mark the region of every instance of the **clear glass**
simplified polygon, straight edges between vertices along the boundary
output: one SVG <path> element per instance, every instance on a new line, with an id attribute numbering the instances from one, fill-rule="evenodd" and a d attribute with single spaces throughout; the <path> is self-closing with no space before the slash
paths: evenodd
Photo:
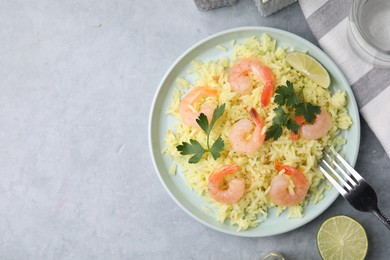
<path id="1" fill-rule="evenodd" d="M 349 22 L 348 39 L 354 51 L 362 58 L 376 67 L 386 68 L 390 68 L 390 0 L 353 0 L 351 11 L 349 18 Z"/>

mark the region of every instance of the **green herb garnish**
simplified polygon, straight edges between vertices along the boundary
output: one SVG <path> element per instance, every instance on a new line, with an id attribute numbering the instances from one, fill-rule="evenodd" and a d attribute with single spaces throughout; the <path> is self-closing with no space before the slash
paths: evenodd
<path id="1" fill-rule="evenodd" d="M 299 125 L 293 118 L 293 116 L 304 116 L 305 122 L 312 124 L 315 122 L 316 114 L 320 114 L 321 110 L 319 106 L 311 104 L 312 103 L 304 101 L 303 91 L 303 87 L 297 95 L 293 87 L 293 83 L 287 80 L 286 86 L 282 85 L 276 89 L 275 94 L 274 102 L 280 105 L 273 110 L 277 115 L 273 118 L 271 127 L 269 127 L 266 133 L 266 141 L 272 138 L 276 140 L 282 135 L 283 131 L 283 127 L 285 127 L 293 132 L 297 134 L 299 130 Z"/>
<path id="2" fill-rule="evenodd" d="M 277 88 L 275 92 L 275 95 L 274 102 L 281 106 L 285 105 L 290 106 L 299 104 L 301 102 L 300 98 L 296 94 L 294 90 L 293 85 L 290 81 L 286 81 L 286 86 L 282 85 Z"/>
<path id="3" fill-rule="evenodd" d="M 320 114 L 321 110 L 319 106 L 314 105 L 308 102 L 302 102 L 304 103 L 299 103 L 295 108 L 295 115 L 298 116 L 303 115 L 307 123 L 313 124 L 316 118 L 315 114 Z"/>
<path id="4" fill-rule="evenodd" d="M 211 131 L 214 126 L 215 122 L 224 114 L 225 104 L 222 104 L 214 110 L 210 124 L 209 123 L 206 115 L 202 113 L 199 116 L 196 121 L 201 128 L 206 134 L 207 138 L 207 149 L 204 149 L 198 141 L 191 138 L 189 142 L 184 142 L 176 147 L 179 152 L 180 150 L 181 155 L 193 155 L 188 162 L 191 163 L 197 163 L 203 156 L 206 152 L 210 152 L 212 156 L 215 160 L 220 157 L 220 153 L 224 148 L 224 142 L 220 136 L 216 140 L 210 148 L 210 135 Z"/>

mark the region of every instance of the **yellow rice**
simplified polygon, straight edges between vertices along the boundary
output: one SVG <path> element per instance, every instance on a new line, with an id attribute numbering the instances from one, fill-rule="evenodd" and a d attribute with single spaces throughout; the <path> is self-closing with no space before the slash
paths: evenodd
<path id="1" fill-rule="evenodd" d="M 275 47 L 277 42 L 265 34 L 260 39 L 253 37 L 248 39 L 243 43 L 234 42 L 234 49 L 231 57 L 226 57 L 212 61 L 192 61 L 193 69 L 188 73 L 195 74 L 196 82 L 192 85 L 182 78 L 177 78 L 178 88 L 174 91 L 171 104 L 167 112 L 178 119 L 177 124 L 168 133 L 166 139 L 166 146 L 163 152 L 172 158 L 174 166 L 170 169 L 172 176 L 176 171 L 176 164 L 180 166 L 189 187 L 211 205 L 216 213 L 216 218 L 221 222 L 227 220 L 239 230 L 244 230 L 258 225 L 267 215 L 269 208 L 276 207 L 278 213 L 288 210 L 288 218 L 302 217 L 304 213 L 304 206 L 310 203 L 316 203 L 324 197 L 323 192 L 330 187 L 322 184 L 324 177 L 317 167 L 317 162 L 321 159 L 323 148 L 333 145 L 337 151 L 345 143 L 345 139 L 339 134 L 340 130 L 347 129 L 353 123 L 346 108 L 347 100 L 345 91 L 339 91 L 332 94 L 329 90 L 321 87 L 288 65 L 285 60 L 286 54 L 285 49 Z M 233 151 L 228 137 L 232 124 L 243 118 L 249 118 L 249 113 L 245 106 L 256 108 L 268 128 L 272 125 L 272 119 L 275 115 L 274 109 L 277 105 L 273 102 L 265 108 L 260 108 L 260 99 L 262 91 L 262 83 L 258 81 L 250 95 L 242 95 L 232 92 L 228 81 L 227 72 L 232 65 L 234 61 L 245 57 L 254 57 L 259 59 L 272 70 L 275 76 L 275 88 L 280 85 L 285 85 L 287 80 L 293 82 L 296 91 L 305 85 L 304 92 L 305 100 L 325 108 L 332 117 L 332 125 L 330 131 L 324 136 L 317 140 L 311 140 L 299 138 L 293 142 L 290 138 L 290 131 L 284 128 L 283 135 L 276 141 L 272 139 L 264 142 L 260 149 L 253 155 L 239 155 Z M 218 98 L 207 98 L 207 100 L 216 104 L 226 104 L 225 112 L 215 125 L 209 138 L 212 142 L 220 135 L 226 144 L 220 158 L 215 161 L 208 152 L 197 164 L 188 164 L 189 156 L 183 156 L 177 151 L 176 146 L 191 139 L 197 140 L 206 148 L 206 134 L 201 130 L 194 129 L 181 123 L 178 108 L 181 99 L 189 89 L 201 85 L 220 89 Z M 272 178 L 279 173 L 274 168 L 275 160 L 302 169 L 310 185 L 309 192 L 305 200 L 296 206 L 288 207 L 275 206 L 268 194 Z M 220 204 L 208 195 L 208 176 L 215 170 L 230 163 L 236 163 L 240 169 L 236 174 L 226 177 L 227 181 L 236 177 L 244 178 L 246 182 L 246 190 L 244 196 L 234 205 Z M 217 82 L 214 76 L 219 76 Z M 290 190 L 293 192 L 293 185 Z"/>

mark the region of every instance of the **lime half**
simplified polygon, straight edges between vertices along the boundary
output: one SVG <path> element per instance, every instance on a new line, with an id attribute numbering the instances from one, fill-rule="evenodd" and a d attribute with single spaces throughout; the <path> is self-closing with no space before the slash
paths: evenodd
<path id="1" fill-rule="evenodd" d="M 342 215 L 335 216 L 328 219 L 322 223 L 317 234 L 317 244 L 321 257 L 326 260 L 334 259 L 338 259 L 342 260 L 347 259 L 353 259 L 355 260 L 364 259 L 366 255 L 368 247 L 368 242 L 366 232 L 360 223 L 350 217 Z"/>
<path id="2" fill-rule="evenodd" d="M 300 52 L 292 52 L 286 55 L 286 59 L 287 63 L 291 65 L 295 69 L 302 73 L 312 80 L 320 86 L 324 88 L 328 88 L 330 84 L 330 77 L 327 71 L 317 60 L 310 56 L 304 53 Z"/>

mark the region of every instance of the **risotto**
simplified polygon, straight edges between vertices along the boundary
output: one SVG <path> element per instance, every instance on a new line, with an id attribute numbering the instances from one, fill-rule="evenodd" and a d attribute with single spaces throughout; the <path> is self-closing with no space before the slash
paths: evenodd
<path id="1" fill-rule="evenodd" d="M 347 98 L 345 91 L 338 91 L 333 93 L 328 89 L 321 87 L 300 72 L 291 67 L 285 60 L 287 53 L 286 48 L 278 48 L 276 42 L 265 34 L 260 38 L 254 37 L 246 39 L 243 43 L 232 42 L 234 49 L 230 57 L 223 57 L 217 60 L 201 61 L 196 60 L 192 62 L 192 68 L 188 73 L 196 78 L 195 82 L 190 82 L 183 77 L 176 80 L 178 86 L 173 93 L 171 103 L 167 113 L 177 118 L 177 124 L 167 132 L 163 153 L 172 158 L 171 174 L 175 174 L 178 165 L 190 189 L 210 204 L 210 208 L 215 214 L 218 221 L 227 222 L 241 230 L 255 227 L 266 218 L 270 208 L 275 208 L 279 214 L 287 209 L 289 218 L 299 218 L 303 216 L 305 206 L 309 203 L 316 203 L 324 197 L 324 192 L 330 188 L 317 166 L 318 161 L 322 158 L 322 151 L 326 148 L 332 146 L 338 151 L 346 141 L 340 133 L 351 125 L 352 121 L 346 108 Z M 229 136 L 233 126 L 241 119 L 251 119 L 249 111 L 251 107 L 256 110 L 264 126 L 262 134 L 272 126 L 278 105 L 274 101 L 274 93 L 268 106 L 261 106 L 261 98 L 265 88 L 263 82 L 252 77 L 253 89 L 247 93 L 240 93 L 232 90 L 232 86 L 229 80 L 229 71 L 235 62 L 245 58 L 257 59 L 272 71 L 274 78 L 275 89 L 289 81 L 297 93 L 301 91 L 304 100 L 324 109 L 329 113 L 331 119 L 329 130 L 322 137 L 315 139 L 293 138 L 290 130 L 284 129 L 280 137 L 267 139 L 252 153 L 239 153 L 234 149 Z M 179 107 L 186 94 L 198 86 L 206 86 L 210 89 L 216 89 L 213 95 L 203 97 L 201 102 L 197 102 L 188 108 L 196 111 L 200 111 L 202 103 L 208 103 L 217 106 L 225 103 L 224 113 L 216 120 L 209 137 L 210 140 L 215 140 L 220 136 L 225 145 L 218 158 L 214 159 L 211 153 L 205 153 L 197 163 L 188 163 L 190 156 L 181 154 L 177 147 L 190 139 L 197 140 L 202 147 L 207 147 L 207 135 L 202 129 L 183 123 L 182 117 L 179 112 Z M 285 206 L 276 204 L 270 195 L 271 183 L 275 176 L 282 175 L 283 171 L 277 170 L 275 166 L 276 162 L 296 168 L 304 174 L 309 190 L 303 200 L 295 205 Z M 236 203 L 224 203 L 216 200 L 209 191 L 209 179 L 211 174 L 222 167 L 231 164 L 236 165 L 239 170 L 224 177 L 224 182 L 228 183 L 234 179 L 244 180 L 245 189 L 243 194 Z M 294 183 L 289 181 L 289 193 L 294 194 Z M 227 185 L 222 185 L 220 190 L 227 189 Z M 217 47 L 222 51 L 222 46 Z"/>

